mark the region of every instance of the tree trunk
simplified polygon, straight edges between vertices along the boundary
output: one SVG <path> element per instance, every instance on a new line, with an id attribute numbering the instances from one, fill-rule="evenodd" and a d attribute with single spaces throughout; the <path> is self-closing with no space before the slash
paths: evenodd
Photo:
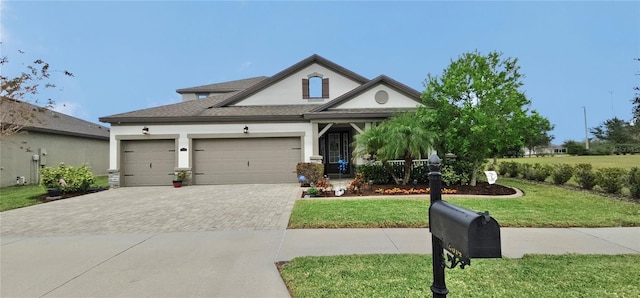
<path id="1" fill-rule="evenodd" d="M 470 182 L 468 183 L 472 186 L 476 186 L 477 184 L 477 175 L 479 168 L 481 164 L 474 163 L 472 169 L 470 177 Z"/>
<path id="2" fill-rule="evenodd" d="M 393 170 L 386 161 L 383 164 L 385 168 L 391 175 L 395 183 L 395 184 L 400 185 L 402 180 L 396 176 L 394 171 Z"/>
<path id="3" fill-rule="evenodd" d="M 407 184 L 409 181 L 411 173 L 411 171 L 413 163 L 413 159 L 409 156 L 405 156 L 404 163 L 404 177 L 402 185 L 407 185 Z"/>

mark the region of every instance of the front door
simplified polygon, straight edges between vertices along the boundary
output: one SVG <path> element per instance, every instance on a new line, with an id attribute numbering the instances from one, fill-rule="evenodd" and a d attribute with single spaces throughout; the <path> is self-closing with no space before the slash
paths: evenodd
<path id="1" fill-rule="evenodd" d="M 323 162 L 325 166 L 325 174 L 340 174 L 340 161 L 348 162 L 348 164 L 342 173 L 343 174 L 351 174 L 351 161 L 350 163 L 351 155 L 350 149 L 351 137 L 351 133 L 347 130 L 340 131 L 331 131 L 326 133 L 320 140 L 320 153 L 323 157 Z"/>

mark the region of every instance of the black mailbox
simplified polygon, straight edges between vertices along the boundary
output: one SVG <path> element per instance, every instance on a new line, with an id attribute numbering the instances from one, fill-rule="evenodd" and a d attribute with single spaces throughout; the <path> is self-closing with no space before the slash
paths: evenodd
<path id="1" fill-rule="evenodd" d="M 470 258 L 502 258 L 499 225 L 497 221 L 488 215 L 488 213 L 479 213 L 442 201 L 436 201 L 431 206 L 429 210 L 429 220 L 430 230 L 433 236 L 441 240 L 444 248 L 456 257 L 460 259 L 463 264 L 470 264 Z"/>

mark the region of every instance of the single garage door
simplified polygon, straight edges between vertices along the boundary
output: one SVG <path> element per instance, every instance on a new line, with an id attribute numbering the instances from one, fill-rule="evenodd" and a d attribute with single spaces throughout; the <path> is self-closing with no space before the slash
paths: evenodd
<path id="1" fill-rule="evenodd" d="M 301 161 L 301 141 L 299 137 L 281 138 L 219 139 L 206 139 L 194 140 L 194 184 L 235 184 L 268 183 L 295 183 L 297 180 L 295 171 L 297 163 Z"/>
<path id="2" fill-rule="evenodd" d="M 122 154 L 121 177 L 121 185 L 126 186 L 152 186 L 171 185 L 174 176 L 176 152 L 175 149 L 175 140 L 147 140 L 121 141 Z"/>

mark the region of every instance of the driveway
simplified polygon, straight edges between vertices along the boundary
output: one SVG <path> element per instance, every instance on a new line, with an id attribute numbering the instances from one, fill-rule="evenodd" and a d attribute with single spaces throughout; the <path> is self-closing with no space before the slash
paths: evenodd
<path id="1" fill-rule="evenodd" d="M 300 190 L 298 184 L 283 184 L 261 185 L 248 184 L 242 185 L 190 186 L 180 188 L 164 187 L 137 187 L 119 188 L 19 209 L 2 212 L 0 218 L 2 236 L 85 235 L 183 232 L 218 231 L 286 230 L 291 209 Z"/>

